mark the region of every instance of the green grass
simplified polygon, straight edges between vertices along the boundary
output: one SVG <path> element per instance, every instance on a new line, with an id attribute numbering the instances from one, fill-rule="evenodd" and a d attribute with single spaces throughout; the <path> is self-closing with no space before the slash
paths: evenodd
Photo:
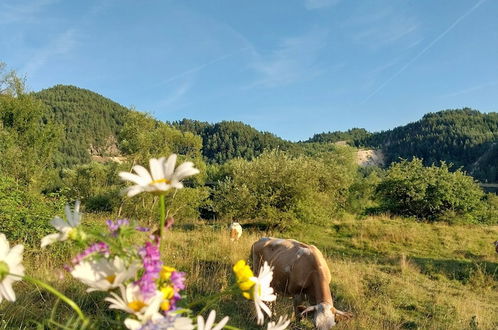
<path id="1" fill-rule="evenodd" d="M 455 226 L 422 223 L 401 219 L 371 218 L 363 220 L 349 219 L 331 221 L 327 227 L 301 226 L 285 233 L 245 230 L 239 242 L 230 242 L 224 226 L 202 222 L 180 223 L 168 235 L 162 255 L 166 263 L 188 273 L 187 301 L 194 301 L 227 288 L 233 282 L 231 267 L 236 260 L 249 258 L 251 244 L 262 236 L 276 236 L 295 239 L 316 245 L 326 256 L 332 276 L 331 287 L 336 305 L 339 309 L 354 312 L 354 319 L 338 325 L 336 329 L 498 329 L 498 256 L 492 244 L 498 237 L 498 226 Z M 83 286 L 71 279 L 67 274 L 61 279 L 61 266 L 70 259 L 71 252 L 63 249 L 68 246 L 64 244 L 47 250 L 28 250 L 25 254 L 25 264 L 28 274 L 48 281 L 78 302 L 86 314 L 94 320 L 96 328 L 117 328 L 125 315 L 108 310 L 102 293 L 86 294 Z M 33 320 L 40 322 L 51 315 L 59 322 L 66 322 L 73 313 L 61 303 L 53 312 L 54 297 L 26 283 L 20 283 L 15 286 L 18 297 L 17 303 L 0 303 L 0 328 L 34 328 Z M 213 306 L 219 315 L 231 315 L 229 324 L 244 329 L 255 329 L 252 304 L 241 297 L 235 296 L 225 298 Z M 289 298 L 279 297 L 274 309 L 277 315 L 290 314 L 292 304 Z M 310 321 L 292 322 L 291 329 L 310 329 Z M 204 306 L 200 303 L 194 310 L 199 310 Z M 102 220 L 92 219 L 92 225 Z"/>

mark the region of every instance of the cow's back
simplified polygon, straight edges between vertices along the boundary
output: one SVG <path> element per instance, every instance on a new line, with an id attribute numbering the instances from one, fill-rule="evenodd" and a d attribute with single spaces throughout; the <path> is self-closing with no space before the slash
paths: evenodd
<path id="1" fill-rule="evenodd" d="M 273 277 L 272 286 L 277 292 L 288 295 L 292 295 L 304 293 L 311 284 L 312 280 L 311 276 L 317 269 L 317 262 L 325 262 L 323 257 L 319 250 L 312 246 L 291 239 L 263 238 L 253 244 L 252 251 L 254 269 L 256 273 L 265 260 L 269 265 L 273 267 Z M 330 282 L 330 274 L 328 268 L 325 263 L 325 270 L 328 275 L 327 283 Z M 318 259 L 315 252 L 318 251 Z"/>

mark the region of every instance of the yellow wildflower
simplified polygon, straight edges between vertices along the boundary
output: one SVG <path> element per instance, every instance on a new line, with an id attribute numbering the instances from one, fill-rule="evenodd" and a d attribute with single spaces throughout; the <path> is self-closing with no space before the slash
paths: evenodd
<path id="1" fill-rule="evenodd" d="M 250 278 L 254 278 L 254 275 L 250 267 L 246 264 L 245 260 L 240 260 L 233 266 L 233 270 L 237 278 L 237 283 L 239 287 L 242 291 L 243 296 L 247 299 L 252 299 L 252 295 L 250 290 L 256 283 Z"/>
<path id="2" fill-rule="evenodd" d="M 163 295 L 164 299 L 169 299 L 173 298 L 175 292 L 173 287 L 169 285 L 161 288 L 160 290 Z"/>
<path id="3" fill-rule="evenodd" d="M 172 272 L 176 271 L 176 269 L 172 267 L 164 266 L 163 266 L 160 272 L 160 278 L 165 281 L 170 279 Z"/>

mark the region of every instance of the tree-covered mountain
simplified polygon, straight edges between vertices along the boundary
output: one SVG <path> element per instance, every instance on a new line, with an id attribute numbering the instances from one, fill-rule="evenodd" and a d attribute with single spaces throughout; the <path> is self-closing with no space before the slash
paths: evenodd
<path id="1" fill-rule="evenodd" d="M 468 108 L 454 110 L 447 110 L 424 115 L 422 119 L 413 123 L 380 133 L 374 134 L 357 142 L 368 146 L 382 148 L 387 156 L 388 162 L 396 161 L 400 158 L 410 158 L 414 157 L 423 158 L 426 165 L 443 161 L 453 163 L 455 167 L 462 167 L 470 173 L 474 172 L 474 167 L 477 161 L 491 149 L 498 138 L 498 113 L 485 114 Z M 479 170 L 479 180 L 494 180 L 496 175 L 487 176 Z M 486 165 L 482 161 L 479 162 L 481 166 Z M 496 157 L 490 163 L 496 163 Z"/>
<path id="2" fill-rule="evenodd" d="M 389 130 L 377 133 L 369 133 L 362 129 L 353 129 L 346 132 L 333 132 L 318 134 L 308 141 L 320 141 L 335 142 L 343 140 L 350 142 L 353 146 L 382 149 L 386 157 L 386 164 L 402 159 L 409 159 L 416 157 L 423 159 L 425 165 L 429 165 L 443 161 L 454 164 L 454 169 L 461 167 L 481 181 L 496 182 L 498 175 L 497 171 L 498 155 L 497 141 L 498 137 L 498 113 L 484 113 L 467 108 L 462 109 L 447 110 L 426 114 L 418 121 Z"/>
<path id="3" fill-rule="evenodd" d="M 119 154 L 117 147 L 117 135 L 123 126 L 125 116 L 130 110 L 109 99 L 91 91 L 73 86 L 57 85 L 33 94 L 34 97 L 40 100 L 50 108 L 54 121 L 63 125 L 64 130 L 57 163 L 62 166 L 67 166 L 89 162 L 92 155 L 105 156 L 113 156 Z"/>
<path id="4" fill-rule="evenodd" d="M 286 150 L 293 148 L 293 143 L 282 139 L 268 132 L 261 132 L 252 127 L 241 122 L 229 121 L 224 121 L 213 124 L 192 120 L 185 119 L 173 123 L 174 126 L 183 131 L 188 131 L 196 134 L 202 137 L 203 143 L 203 154 L 205 159 L 210 162 L 217 163 L 223 163 L 231 159 L 239 157 L 250 160 L 259 155 L 265 150 L 275 149 Z"/>

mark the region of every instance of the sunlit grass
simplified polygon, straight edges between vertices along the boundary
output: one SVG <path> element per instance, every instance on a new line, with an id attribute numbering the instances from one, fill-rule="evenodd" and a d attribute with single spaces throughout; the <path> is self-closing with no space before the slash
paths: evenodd
<path id="1" fill-rule="evenodd" d="M 332 277 L 331 286 L 337 309 L 354 312 L 354 319 L 338 325 L 337 329 L 473 329 L 494 329 L 498 327 L 498 257 L 491 243 L 498 238 L 498 226 L 454 226 L 420 223 L 402 219 L 370 218 L 363 220 L 334 220 L 326 227 L 301 226 L 284 233 L 259 231 L 255 229 L 245 230 L 239 241 L 231 242 L 224 224 L 193 221 L 189 223 L 178 221 L 173 231 L 167 233 L 162 253 L 165 263 L 187 273 L 187 301 L 194 301 L 227 288 L 233 282 L 231 266 L 239 259 L 249 259 L 251 244 L 262 236 L 270 235 L 296 239 L 317 245 L 327 258 Z M 64 243 L 46 250 L 28 250 L 25 255 L 25 266 L 29 274 L 48 281 L 80 304 L 84 312 L 94 320 L 97 328 L 119 328 L 121 314 L 108 310 L 101 293 L 87 294 L 83 286 L 61 271 L 62 265 L 70 260 L 71 252 L 64 249 L 69 245 Z M 73 313 L 61 302 L 53 312 L 54 297 L 24 282 L 14 286 L 19 299 L 15 304 L 3 302 L 0 306 L 0 328 L 33 328 L 37 322 L 52 317 L 59 322 L 66 322 Z M 251 302 L 239 296 L 229 296 L 212 306 L 219 315 L 231 315 L 229 324 L 244 329 L 256 328 Z M 292 313 L 291 300 L 280 296 L 274 308 L 276 315 Z M 307 329 L 311 327 L 309 320 L 291 324 L 293 329 Z M 89 219 L 90 226 L 102 223 L 102 219 Z M 204 307 L 202 303 L 192 308 L 197 312 Z"/>

